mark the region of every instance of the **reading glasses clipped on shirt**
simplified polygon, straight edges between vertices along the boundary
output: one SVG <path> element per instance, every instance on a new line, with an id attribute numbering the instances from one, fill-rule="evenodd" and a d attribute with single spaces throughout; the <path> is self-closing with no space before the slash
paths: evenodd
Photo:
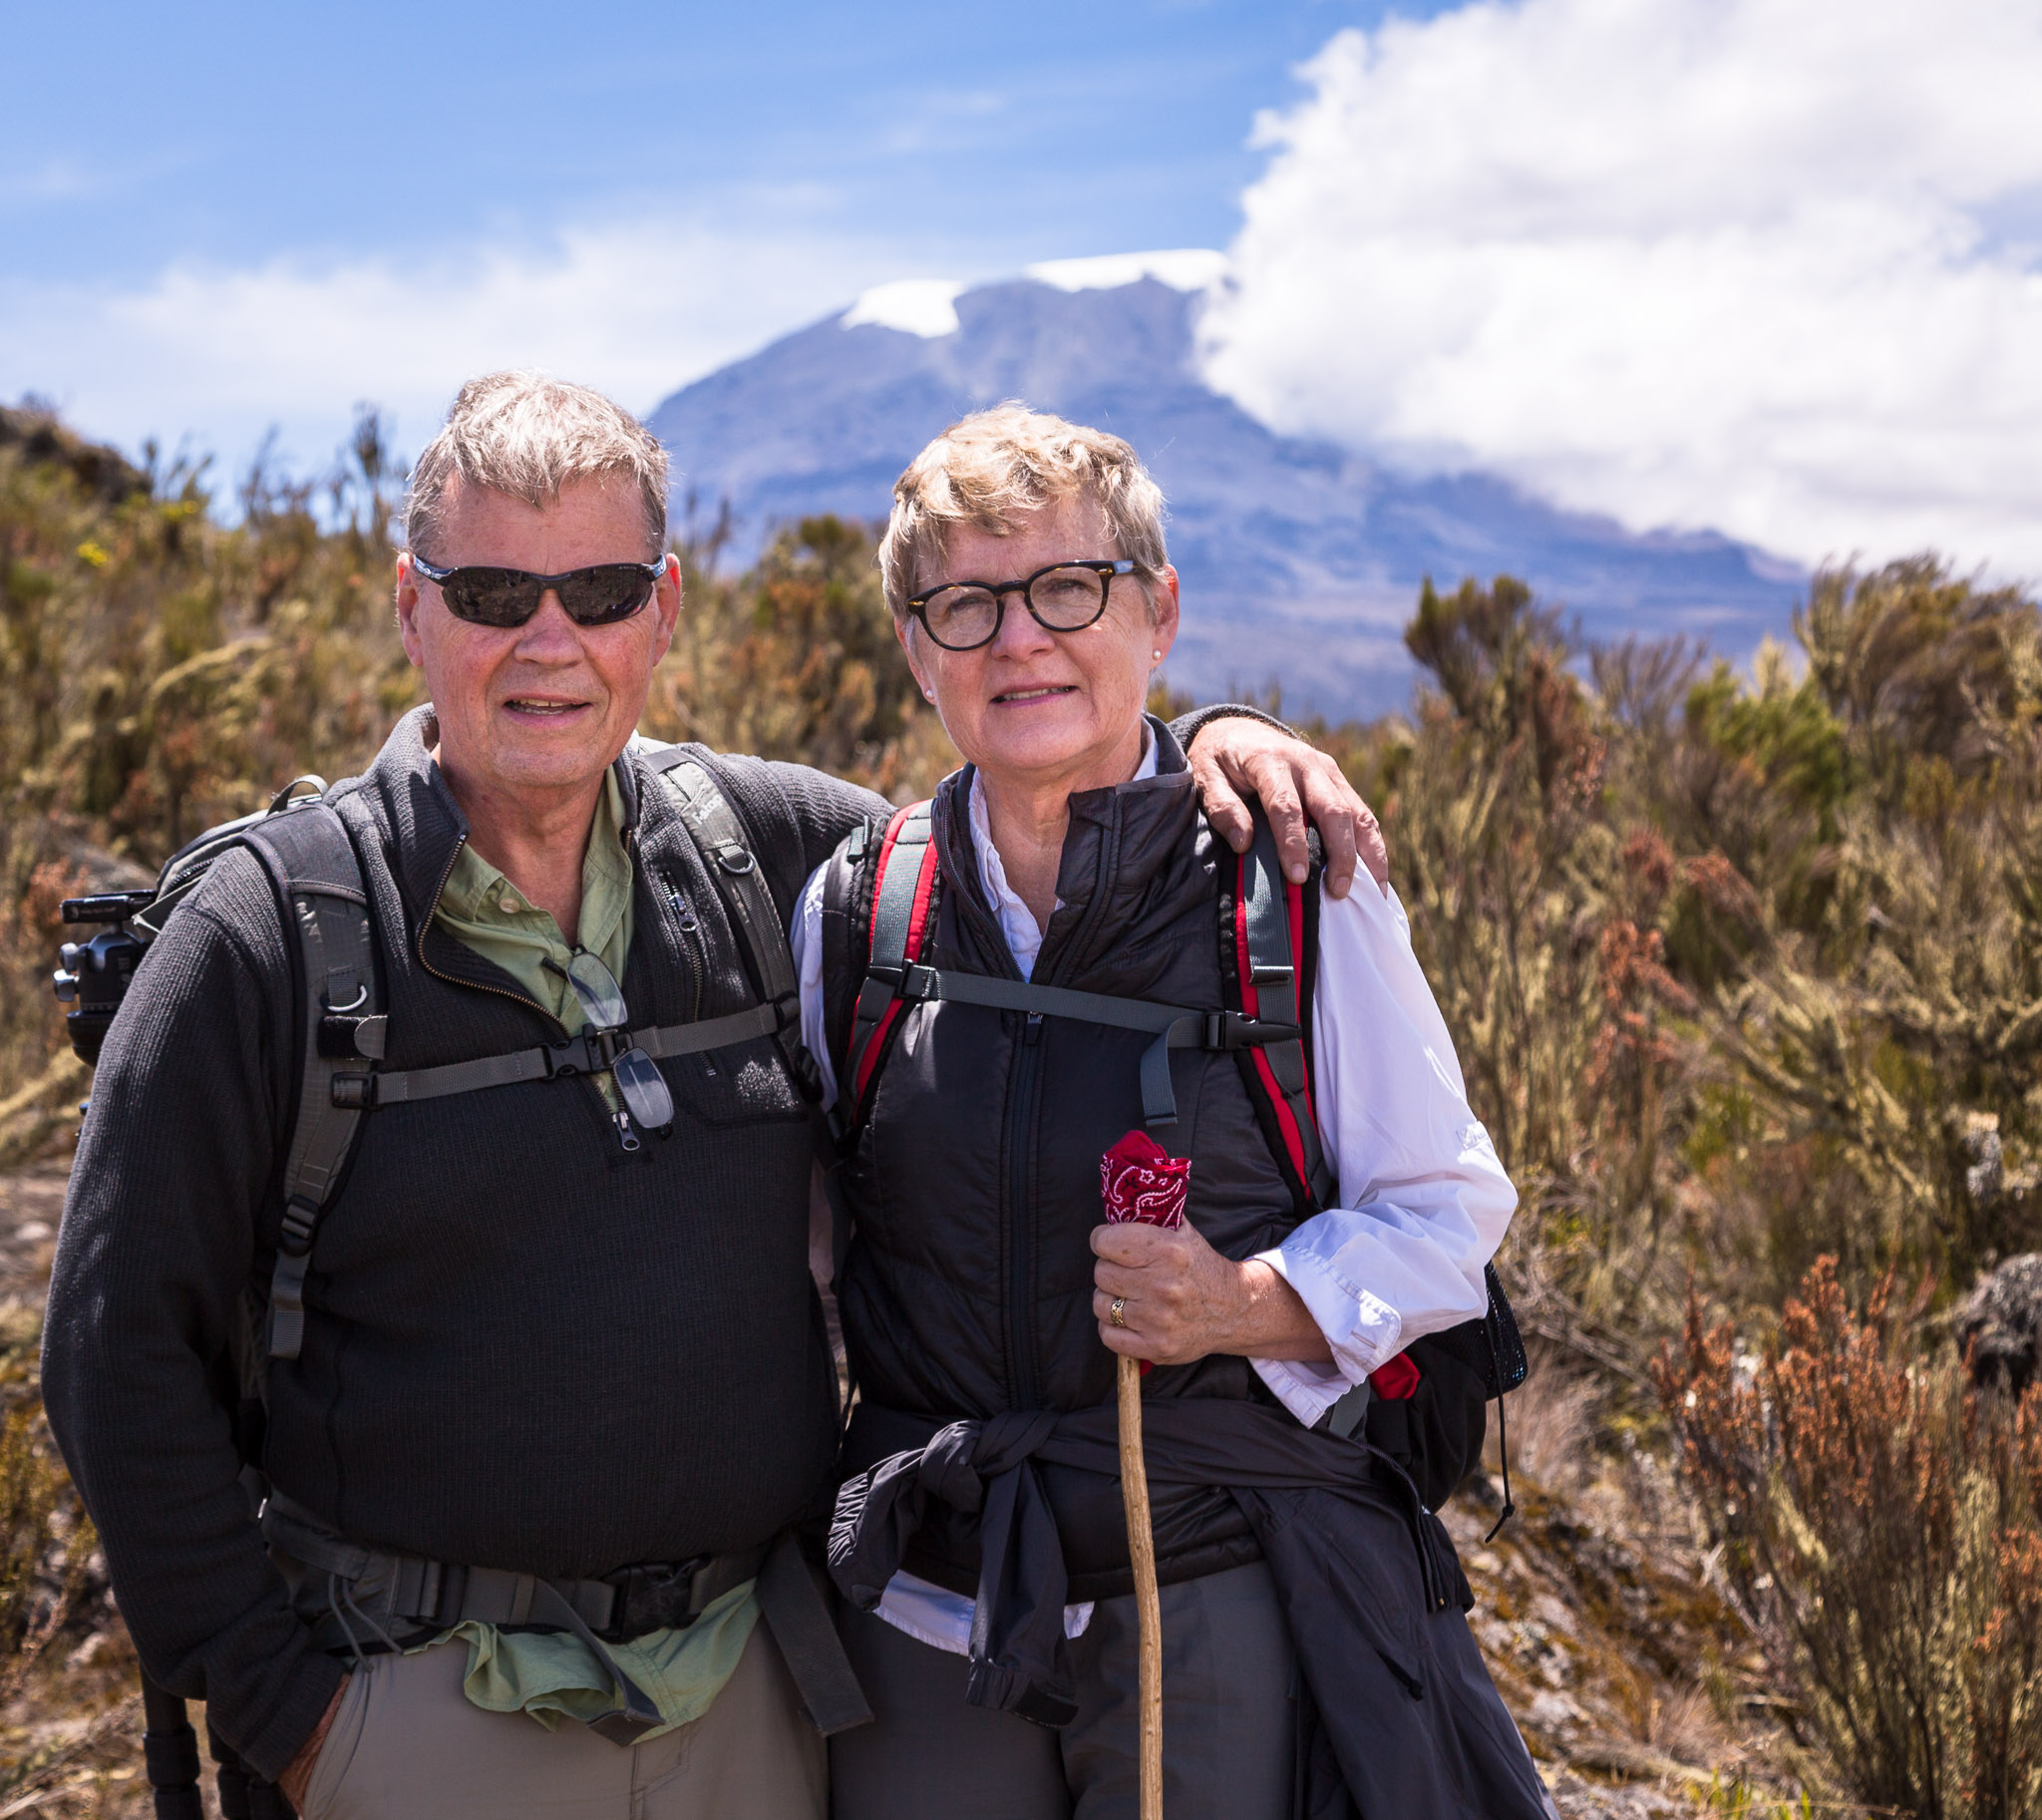
<path id="1" fill-rule="evenodd" d="M 631 1119 L 641 1128 L 658 1131 L 674 1123 L 675 1110 L 667 1084 L 651 1057 L 624 1036 L 629 1017 L 622 992 L 613 974 L 595 953 L 576 948 L 564 969 L 548 958 L 543 964 L 566 978 L 589 1025 L 588 1038 L 605 1058 Z M 626 1149 L 636 1148 L 635 1142 L 626 1141 Z"/>
<path id="2" fill-rule="evenodd" d="M 936 644 L 953 651 L 968 651 L 989 644 L 999 633 L 1008 596 L 1020 593 L 1035 621 L 1050 632 L 1073 632 L 1088 628 L 1104 614 L 1114 578 L 1134 572 L 1137 565 L 1130 558 L 1065 560 L 1040 569 L 1028 576 L 1003 582 L 964 580 L 946 583 L 909 598 L 905 604 Z"/>

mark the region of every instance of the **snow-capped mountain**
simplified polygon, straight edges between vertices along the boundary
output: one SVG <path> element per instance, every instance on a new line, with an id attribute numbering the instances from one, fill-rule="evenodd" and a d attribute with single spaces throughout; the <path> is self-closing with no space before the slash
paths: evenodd
<path id="1" fill-rule="evenodd" d="M 1404 477 L 1341 448 L 1276 435 L 1198 377 L 1193 336 L 1200 295 L 1222 268 L 1219 254 L 1189 252 L 1036 266 L 1026 278 L 969 289 L 919 280 L 880 287 L 847 309 L 669 396 L 647 420 L 674 456 L 676 506 L 692 497 L 705 518 L 727 497 L 736 513 L 738 557 L 750 557 L 777 524 L 823 512 L 881 519 L 898 473 L 925 442 L 963 412 L 1013 397 L 1122 434 L 1141 452 L 1171 501 L 1170 546 L 1183 580 L 1184 630 L 1168 670 L 1173 681 L 1203 696 L 1278 679 L 1287 701 L 1338 715 L 1379 711 L 1405 702 L 1413 673 L 1400 638 L 1423 576 L 1448 589 L 1466 576 L 1521 575 L 1547 601 L 1564 605 L 1595 639 L 1698 631 L 1732 657 L 1784 627 L 1805 578 L 1792 566 L 1715 534 L 1631 534 L 1609 521 L 1558 512 L 1494 477 Z"/>

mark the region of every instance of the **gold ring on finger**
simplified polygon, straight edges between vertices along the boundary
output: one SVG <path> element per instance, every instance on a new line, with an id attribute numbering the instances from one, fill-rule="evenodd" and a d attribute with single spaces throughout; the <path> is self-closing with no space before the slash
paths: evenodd
<path id="1" fill-rule="evenodd" d="M 1126 1324 L 1124 1316 L 1127 1299 L 1123 1296 L 1115 1296 L 1110 1303 L 1110 1318 L 1113 1325 L 1118 1328 L 1125 1328 Z"/>

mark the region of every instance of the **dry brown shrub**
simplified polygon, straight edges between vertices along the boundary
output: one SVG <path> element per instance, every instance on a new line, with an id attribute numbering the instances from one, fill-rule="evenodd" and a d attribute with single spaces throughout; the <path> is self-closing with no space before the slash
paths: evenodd
<path id="1" fill-rule="evenodd" d="M 1591 1402 L 1650 1443 L 1648 1358 L 1681 1325 L 1685 1285 L 1759 1334 L 1819 1253 L 1838 1257 L 1836 1280 L 1861 1290 L 1896 1266 L 1960 1289 L 1983 1261 L 2042 1246 L 2042 624 L 2031 601 L 1920 560 L 1817 576 L 1796 631 L 1803 666 L 1769 643 L 1743 675 L 1687 640 L 1582 651 L 1551 608 L 1510 577 L 1422 592 L 1406 639 L 1427 677 L 1410 716 L 1310 726 L 1383 816 L 1399 892 L 1481 1117 L 1524 1197 L 1501 1263 L 1528 1329 L 1595 1373 Z M 319 520 L 310 487 L 251 472 L 229 526 L 189 468 L 105 485 L 105 452 L 0 438 L 0 1160 L 52 1137 L 80 1090 L 48 992 L 52 904 L 76 873 L 126 860 L 147 873 L 196 829 L 254 807 L 295 773 L 356 771 L 418 691 L 391 627 L 389 526 L 397 469 L 367 417 Z M 689 601 L 646 717 L 648 732 L 818 764 L 904 800 L 955 762 L 894 644 L 862 528 L 819 519 L 788 530 L 747 574 L 727 573 L 719 534 L 683 540 Z M 1977 1612 L 1970 1569 L 1921 1606 L 1947 1634 L 1997 1638 L 1969 1675 L 1978 1710 L 1931 1751 L 1944 1782 L 1995 1751 L 2018 1772 L 2024 1689 L 2036 1548 L 2019 1524 L 1990 1549 L 1999 1605 Z M 1513 1409 L 1514 1438 L 1563 1481 L 1575 1446 L 1565 1370 L 1548 1366 L 1549 1409 Z M 1940 1389 L 1909 1416 L 1924 1458 L 1956 1459 L 1971 1439 Z M 2012 1458 L 1986 1425 L 1978 1459 Z"/>
<path id="2" fill-rule="evenodd" d="M 1549 1494 L 1564 1496 L 1580 1491 L 1593 1470 L 1597 1419 L 1606 1394 L 1596 1377 L 1562 1348 L 1534 1340 L 1528 1348 L 1532 1370 L 1523 1386 L 1510 1397 L 1507 1414 L 1510 1467 Z M 1484 1463 L 1493 1473 L 1503 1470 L 1503 1440 L 1493 1419 L 1485 1436 Z"/>
<path id="3" fill-rule="evenodd" d="M 38 1403 L 20 1403 L 0 1418 L 0 1705 L 11 1699 L 46 1648 L 65 1628 L 87 1586 L 96 1539 L 52 1445 Z"/>
<path id="4" fill-rule="evenodd" d="M 1890 1275 L 1859 1317 L 1852 1312 L 1831 1260 L 1820 1261 L 1785 1308 L 1779 1347 L 1762 1358 L 1741 1351 L 1729 1322 L 1710 1328 L 1692 1302 L 1682 1354 L 1664 1349 L 1654 1372 L 1727 1589 L 1849 1790 L 1860 1800 L 1941 1820 L 2020 1820 L 2042 1805 L 2042 1398 L 1974 1393 L 1954 1355 L 1923 1361 L 1905 1347 L 1909 1310 L 1896 1310 Z"/>

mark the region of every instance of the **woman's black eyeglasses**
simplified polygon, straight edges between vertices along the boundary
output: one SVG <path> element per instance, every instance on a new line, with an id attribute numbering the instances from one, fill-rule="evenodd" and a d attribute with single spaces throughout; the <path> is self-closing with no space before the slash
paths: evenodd
<path id="1" fill-rule="evenodd" d="M 905 604 L 939 646 L 956 652 L 979 648 L 997 637 L 1008 595 L 1021 593 L 1033 618 L 1048 631 L 1069 632 L 1088 628 L 1104 614 L 1113 578 L 1135 571 L 1136 562 L 1124 558 L 1071 560 L 1049 565 L 1024 578 L 997 583 L 973 580 L 946 583 L 910 598 Z"/>
<path id="2" fill-rule="evenodd" d="M 655 562 L 615 562 L 593 565 L 558 574 L 543 575 L 510 568 L 488 566 L 438 567 L 413 552 L 411 561 L 420 574 L 439 585 L 450 612 L 464 621 L 502 628 L 521 626 L 533 616 L 545 591 L 557 590 L 563 609 L 578 625 L 595 626 L 618 622 L 638 612 L 650 598 L 665 566 L 665 557 Z"/>

